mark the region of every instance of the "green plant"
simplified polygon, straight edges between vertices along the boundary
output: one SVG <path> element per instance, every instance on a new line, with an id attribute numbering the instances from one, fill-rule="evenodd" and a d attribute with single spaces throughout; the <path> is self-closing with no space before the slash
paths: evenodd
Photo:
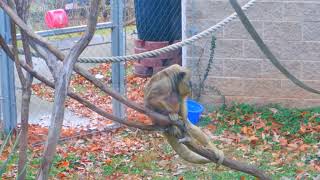
<path id="1" fill-rule="evenodd" d="M 198 70 L 197 74 L 198 78 L 198 83 L 193 83 L 192 86 L 193 92 L 196 99 L 199 100 L 203 91 L 204 91 L 205 85 L 205 81 L 207 80 L 209 73 L 212 68 L 214 57 L 216 45 L 216 37 L 213 35 L 212 35 L 210 47 L 210 53 L 208 62 L 206 67 L 202 76 L 201 75 L 202 70 L 201 70 L 200 66 L 200 62 L 202 57 L 204 53 L 204 49 L 203 47 L 199 58 L 198 59 L 196 66 Z M 214 86 L 210 86 L 209 89 L 215 92 L 220 96 L 222 96 L 223 104 L 225 104 L 225 98 L 222 94 L 219 89 L 218 89 Z M 205 45 L 206 47 L 206 44 Z"/>
<path id="2" fill-rule="evenodd" d="M 115 171 L 114 168 L 110 165 L 105 165 L 107 166 L 103 166 L 103 174 L 107 176 L 113 175 L 111 174 Z"/>

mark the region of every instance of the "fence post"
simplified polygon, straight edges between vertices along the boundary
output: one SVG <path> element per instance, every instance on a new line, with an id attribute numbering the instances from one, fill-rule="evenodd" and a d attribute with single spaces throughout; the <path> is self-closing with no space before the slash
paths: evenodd
<path id="1" fill-rule="evenodd" d="M 182 41 L 186 39 L 187 39 L 187 29 L 186 14 L 186 10 L 187 0 L 181 0 L 181 14 L 182 12 L 181 16 L 182 20 L 181 18 L 182 25 L 181 23 L 182 27 Z M 187 65 L 187 46 L 183 46 L 182 49 L 182 66 L 186 67 Z"/>
<path id="2" fill-rule="evenodd" d="M 125 49 L 123 25 L 124 0 L 111 0 L 111 15 L 113 27 L 112 30 L 112 55 L 115 56 L 119 56 L 124 55 L 124 49 Z M 112 66 L 112 85 L 114 90 L 124 95 L 125 93 L 124 81 L 125 73 L 124 66 L 124 62 L 120 62 L 118 63 L 113 63 Z M 125 116 L 125 110 L 123 105 L 118 101 L 114 99 L 112 101 L 112 106 L 113 114 L 118 117 L 124 118 Z"/>
<path id="3" fill-rule="evenodd" d="M 16 103 L 15 90 L 14 68 L 14 64 L 5 53 L 0 48 L 0 70 L 1 92 L 3 99 L 4 100 L 0 101 L 2 104 L 3 118 L 4 129 L 6 133 L 10 132 L 12 129 L 16 127 L 17 121 Z M 6 15 L 2 9 L 0 9 L 0 33 L 5 39 L 7 43 L 11 42 L 10 24 L 10 20 L 8 16 Z"/>

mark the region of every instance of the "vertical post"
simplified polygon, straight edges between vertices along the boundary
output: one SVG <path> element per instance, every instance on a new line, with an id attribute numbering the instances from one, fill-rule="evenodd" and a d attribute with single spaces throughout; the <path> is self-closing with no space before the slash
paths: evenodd
<path id="1" fill-rule="evenodd" d="M 181 10 L 182 26 L 182 41 L 186 39 L 187 37 L 187 31 L 186 14 L 187 13 L 186 10 L 187 0 L 181 0 Z M 187 46 L 183 46 L 182 49 L 182 66 L 186 66 L 187 64 Z"/>
<path id="2" fill-rule="evenodd" d="M 111 15 L 113 27 L 112 30 L 112 55 L 115 56 L 119 56 L 124 55 L 124 41 L 123 20 L 124 4 L 124 0 L 111 0 Z M 120 62 L 118 63 L 113 63 L 112 66 L 112 83 L 113 89 L 123 95 L 125 91 L 124 82 L 125 71 L 124 68 L 124 62 Z M 114 99 L 113 99 L 112 103 L 113 113 L 115 116 L 123 118 L 125 117 L 125 113 L 124 106 L 118 101 Z"/>
<path id="3" fill-rule="evenodd" d="M 3 98 L 2 105 L 3 111 L 4 129 L 6 133 L 10 132 L 12 129 L 16 127 L 17 121 L 16 103 L 15 92 L 14 68 L 14 64 L 5 53 L 0 48 L 0 72 L 1 90 Z M 5 39 L 7 43 L 10 43 L 11 39 L 10 26 L 10 20 L 8 16 L 6 15 L 2 9 L 0 9 L 0 33 Z"/>

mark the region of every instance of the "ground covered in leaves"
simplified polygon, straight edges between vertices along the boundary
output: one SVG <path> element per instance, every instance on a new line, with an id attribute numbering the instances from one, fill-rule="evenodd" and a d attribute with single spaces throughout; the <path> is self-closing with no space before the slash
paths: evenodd
<path id="1" fill-rule="evenodd" d="M 162 135 L 156 132 L 145 132 L 125 127 L 115 130 L 109 130 L 104 128 L 110 122 L 70 98 L 65 106 L 80 115 L 92 119 L 93 127 L 78 127 L 63 130 L 61 141 L 58 147 L 51 173 L 51 179 L 181 179 L 254 179 L 248 175 L 222 167 L 215 169 L 213 164 L 205 165 L 196 165 L 190 164 L 180 159 L 166 142 Z M 246 104 L 233 104 L 235 105 L 220 108 L 208 114 L 204 114 L 199 124 L 217 146 L 223 150 L 228 157 L 254 164 L 271 175 L 273 180 L 283 177 L 294 179 L 311 179 L 317 176 L 320 171 L 320 108 L 308 109 L 289 109 L 274 105 L 257 108 Z M 41 160 L 41 154 L 43 150 L 43 143 L 47 135 L 47 128 L 35 125 L 31 125 L 29 129 L 29 163 L 27 169 L 27 179 L 34 179 Z M 107 111 L 111 113 L 111 99 L 84 79 L 78 76 L 74 76 L 71 83 L 71 89 Z M 130 100 L 142 103 L 143 95 L 143 85 L 147 80 L 130 75 L 128 67 L 127 86 L 127 95 Z M 14 141 L 14 136 L 1 153 L 0 161 L 3 165 L 9 155 L 13 155 L 8 164 L 6 171 L 2 175 L 2 179 L 13 179 L 17 174 L 17 154 L 11 154 Z M 102 65 L 90 71 L 95 75 L 102 78 L 106 83 L 110 85 L 110 65 Z M 34 93 L 52 102 L 52 90 L 40 84 L 33 86 Z M 129 119 L 146 123 L 150 122 L 148 118 L 128 108 L 127 113 Z"/>

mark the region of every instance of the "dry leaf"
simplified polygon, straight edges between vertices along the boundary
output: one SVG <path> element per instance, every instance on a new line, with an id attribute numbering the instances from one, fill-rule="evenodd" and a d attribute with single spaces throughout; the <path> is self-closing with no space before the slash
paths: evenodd
<path id="1" fill-rule="evenodd" d="M 279 142 L 282 147 L 289 145 L 288 144 L 288 143 L 287 139 L 283 138 L 279 138 Z"/>
<path id="2" fill-rule="evenodd" d="M 62 168 L 63 167 L 69 167 L 69 162 L 67 161 L 61 161 L 63 162 L 59 162 L 58 167 Z"/>
<path id="3" fill-rule="evenodd" d="M 289 143 L 287 149 L 290 151 L 294 151 L 298 149 L 298 145 L 294 143 L 290 143 L 290 145 Z"/>
<path id="4" fill-rule="evenodd" d="M 105 161 L 106 164 L 109 165 L 112 163 L 112 159 L 111 158 L 107 158 Z"/>
<path id="5" fill-rule="evenodd" d="M 206 127 L 206 128 L 214 132 L 215 130 L 216 132 L 217 126 L 216 125 L 210 124 Z"/>
<path id="6" fill-rule="evenodd" d="M 304 144 L 303 144 L 299 146 L 299 149 L 301 152 L 305 152 L 309 149 L 310 145 Z"/>

